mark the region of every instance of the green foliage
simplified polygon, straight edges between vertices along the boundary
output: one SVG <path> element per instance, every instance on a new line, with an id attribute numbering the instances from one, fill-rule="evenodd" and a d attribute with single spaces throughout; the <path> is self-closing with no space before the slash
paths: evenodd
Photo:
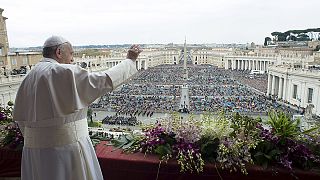
<path id="1" fill-rule="evenodd" d="M 15 104 L 11 101 L 8 101 L 7 105 L 10 107 L 11 107 Z"/>
<path id="2" fill-rule="evenodd" d="M 164 157 L 168 156 L 166 155 L 171 155 L 172 153 L 172 149 L 170 145 L 166 143 L 167 144 L 159 145 L 154 149 L 155 154 L 159 155 L 160 159 L 164 159 Z"/>
<path id="3" fill-rule="evenodd" d="M 88 123 L 88 127 L 102 127 L 102 123 L 100 122 L 98 122 L 94 121 L 96 122 L 90 121 Z"/>
<path id="4" fill-rule="evenodd" d="M 195 170 L 198 174 L 199 173 L 203 171 L 204 164 L 204 160 L 202 158 L 200 153 L 194 153 L 196 152 L 192 149 L 187 149 L 189 150 L 179 150 L 178 153 L 177 158 L 177 162 L 180 166 L 180 172 L 185 172 L 190 171 L 192 174 Z"/>
<path id="5" fill-rule="evenodd" d="M 250 133 L 254 134 L 258 133 L 256 132 L 256 128 L 257 124 L 262 122 L 262 120 L 261 118 L 257 118 L 255 119 L 251 117 L 247 116 L 242 116 L 238 113 L 235 113 L 231 119 L 232 124 L 231 126 L 234 130 L 233 136 L 235 133 L 239 133 L 239 131 L 244 131 L 242 132 L 246 135 L 249 135 Z"/>
<path id="6" fill-rule="evenodd" d="M 246 165 L 249 163 L 253 163 L 253 160 L 252 160 L 250 151 L 254 146 L 250 140 L 246 138 L 245 139 L 235 138 L 226 138 L 220 145 L 219 144 L 217 161 L 221 164 L 222 168 L 225 168 L 230 170 L 230 172 L 234 172 L 238 171 L 239 168 L 243 174 L 248 174 L 247 170 L 246 169 Z"/>
<path id="7" fill-rule="evenodd" d="M 275 159 L 281 154 L 281 151 L 277 148 L 275 144 L 268 141 L 261 141 L 257 146 L 252 152 L 253 156 L 254 163 L 260 165 L 265 169 L 267 168 L 274 163 Z"/>
<path id="8" fill-rule="evenodd" d="M 173 136 L 163 133 L 159 135 L 160 139 L 162 139 L 164 143 L 163 144 L 159 144 L 155 145 L 154 149 L 151 150 L 151 152 L 159 156 L 161 160 L 167 160 L 168 157 L 172 157 L 171 156 L 173 152 L 172 148 L 176 142 L 176 140 Z"/>
<path id="9" fill-rule="evenodd" d="M 88 108 L 87 113 L 87 117 L 90 118 L 93 114 L 93 110 L 90 108 Z"/>
<path id="10" fill-rule="evenodd" d="M 286 114 L 283 112 L 279 112 L 271 111 L 269 114 L 269 119 L 267 123 L 272 127 L 275 132 L 275 136 L 276 135 L 282 138 L 290 138 L 295 137 L 300 134 L 301 134 L 299 126 L 300 124 L 300 120 L 301 119 L 291 120 L 290 116 Z"/>
<path id="11" fill-rule="evenodd" d="M 141 149 L 140 144 L 144 139 L 144 137 L 142 136 L 130 134 L 124 134 L 126 135 L 122 135 L 117 139 L 115 139 L 111 140 L 111 144 L 117 149 L 123 149 L 125 153 L 126 152 L 137 152 Z"/>
<path id="12" fill-rule="evenodd" d="M 310 41 L 310 37 L 307 35 L 303 33 L 302 34 L 298 34 L 297 39 L 295 40 L 300 41 Z"/>
<path id="13" fill-rule="evenodd" d="M 4 125 L 1 127 L 4 129 L 0 129 L 0 134 L 1 138 L 0 143 L 0 147 L 9 148 L 7 149 L 16 150 L 21 150 L 23 146 L 24 142 L 24 139 L 20 130 L 17 123 L 13 121 L 12 110 L 13 112 L 13 104 L 10 100 L 5 107 L 0 107 L 0 125 Z"/>
<path id="14" fill-rule="evenodd" d="M 209 114 L 202 115 L 200 119 L 197 120 L 192 117 L 185 121 L 182 121 L 181 117 L 176 114 L 156 125 L 144 128 L 144 135 L 126 135 L 112 141 L 115 147 L 124 149 L 125 152 L 139 152 L 157 154 L 160 158 L 160 162 L 170 158 L 174 158 L 180 166 L 181 172 L 202 172 L 204 163 L 216 163 L 220 164 L 222 169 L 227 169 L 231 172 L 240 171 L 244 174 L 248 173 L 246 169 L 248 164 L 253 163 L 260 165 L 265 168 L 275 165 L 279 165 L 290 170 L 295 167 L 303 168 L 310 167 L 318 167 L 320 147 L 319 142 L 319 132 L 315 133 L 318 127 L 302 132 L 300 131 L 299 126 L 300 120 L 291 120 L 289 115 L 282 112 L 269 112 L 268 124 L 272 127 L 266 130 L 262 123 L 262 119 L 243 116 L 237 113 L 227 117 L 223 112 L 218 116 L 213 116 Z M 198 139 L 195 141 L 190 141 L 190 139 Z M 313 135 L 311 139 L 310 133 Z"/>
<path id="15" fill-rule="evenodd" d="M 271 38 L 269 37 L 265 37 L 264 46 L 267 46 L 269 41 L 271 41 Z"/>
<path id="16" fill-rule="evenodd" d="M 6 107 L 0 107 L 0 125 L 3 124 L 7 124 L 11 122 L 12 122 L 13 117 L 12 115 L 13 107 L 13 103 L 10 101 L 8 102 Z"/>
<path id="17" fill-rule="evenodd" d="M 210 114 L 207 114 L 203 115 L 201 119 L 202 123 L 202 136 L 207 137 L 211 137 L 212 139 L 219 138 L 217 139 L 221 139 L 224 137 L 228 137 L 234 130 L 235 129 L 231 128 L 231 123 L 224 113 L 225 112 L 219 112 L 221 113 L 217 116 L 214 116 Z"/>
<path id="18" fill-rule="evenodd" d="M 281 32 L 272 32 L 271 35 L 274 36 L 278 36 L 284 34 Z"/>
<path id="19" fill-rule="evenodd" d="M 94 147 L 98 144 L 102 143 L 100 142 L 103 141 L 108 141 L 111 139 L 103 135 L 103 133 L 96 132 L 94 133 L 89 133 L 91 141 Z"/>
<path id="20" fill-rule="evenodd" d="M 93 116 L 93 110 L 90 108 L 88 108 L 87 113 L 87 118 L 90 119 L 91 123 L 93 123 L 92 114 Z"/>
<path id="21" fill-rule="evenodd" d="M 320 32 L 320 28 L 308 28 L 310 29 L 300 30 L 289 30 L 285 32 L 272 32 L 271 35 L 277 37 L 277 40 L 280 41 L 286 41 L 288 37 L 288 40 L 299 41 L 310 41 L 312 37 L 311 35 L 311 38 L 308 34 L 318 33 Z M 320 38 L 319 36 L 318 38 Z"/>
<path id="22" fill-rule="evenodd" d="M 200 147 L 200 151 L 202 156 L 204 160 L 211 163 L 216 162 L 216 159 L 218 155 L 218 153 L 217 151 L 219 147 L 220 141 L 218 138 L 213 139 L 210 137 L 205 137 L 203 136 L 198 143 Z"/>

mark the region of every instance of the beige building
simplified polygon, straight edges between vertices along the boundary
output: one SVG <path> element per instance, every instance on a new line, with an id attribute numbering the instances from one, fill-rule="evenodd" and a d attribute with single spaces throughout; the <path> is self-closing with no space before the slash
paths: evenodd
<path id="1" fill-rule="evenodd" d="M 14 69 L 19 69 L 22 67 L 26 67 L 27 69 L 31 69 L 32 67 L 33 66 L 40 61 L 42 57 L 42 53 L 40 52 L 30 52 L 22 53 L 16 52 L 16 53 L 8 55 L 8 64 L 10 64 L 11 70 Z"/>
<path id="2" fill-rule="evenodd" d="M 6 56 L 8 54 L 9 46 L 7 34 L 6 25 L 6 20 L 7 18 L 2 15 L 2 14 L 4 10 L 0 8 L 0 56 Z"/>
<path id="3" fill-rule="evenodd" d="M 23 53 L 21 52 L 9 53 L 9 46 L 7 33 L 6 22 L 7 18 L 2 15 L 4 9 L 0 8 L 0 68 L 0 76 L 2 75 L 6 75 L 6 76 L 11 74 L 12 70 L 18 70 L 22 68 L 20 67 L 26 67 L 24 68 L 29 69 L 33 66 L 38 62 L 39 62 L 42 57 L 42 56 L 41 52 L 27 52 Z"/>
<path id="4" fill-rule="evenodd" d="M 4 9 L 0 8 L 0 67 L 4 69 L 7 65 L 7 58 L 9 47 L 7 32 L 6 27 L 6 20 L 7 18 L 2 15 Z"/>
<path id="5" fill-rule="evenodd" d="M 318 70 L 304 68 L 295 68 L 288 66 L 269 66 L 268 81 L 268 87 L 267 94 L 275 96 L 279 99 L 289 102 L 298 106 L 306 108 L 307 106 L 311 104 L 314 106 L 313 113 L 319 115 L 320 115 L 320 71 Z"/>

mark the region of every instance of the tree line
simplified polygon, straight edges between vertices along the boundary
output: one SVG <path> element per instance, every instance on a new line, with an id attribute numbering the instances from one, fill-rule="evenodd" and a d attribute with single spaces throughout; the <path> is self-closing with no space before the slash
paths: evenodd
<path id="1" fill-rule="evenodd" d="M 305 41 L 316 40 L 320 40 L 320 28 L 308 28 L 310 29 L 300 30 L 289 30 L 285 32 L 281 32 L 275 31 L 277 32 L 273 32 L 270 34 L 274 37 L 273 38 L 272 40 L 270 37 L 265 37 L 265 41 L 264 43 L 265 47 L 268 43 L 268 42 L 273 41 L 277 42 L 278 41 Z"/>

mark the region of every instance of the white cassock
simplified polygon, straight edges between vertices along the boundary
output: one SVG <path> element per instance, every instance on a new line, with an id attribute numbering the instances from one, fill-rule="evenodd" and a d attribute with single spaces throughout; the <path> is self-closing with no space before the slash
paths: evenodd
<path id="1" fill-rule="evenodd" d="M 103 72 L 90 73 L 76 65 L 64 64 L 60 64 L 55 60 L 48 58 L 44 58 L 30 71 L 21 84 L 17 94 L 14 109 L 14 120 L 17 121 L 24 135 L 25 139 L 22 158 L 21 171 L 21 180 L 102 180 L 103 178 L 97 158 L 88 134 L 87 118 L 87 107 L 95 100 L 107 92 L 111 91 L 137 72 L 134 61 L 128 59 L 124 60 L 116 66 Z"/>

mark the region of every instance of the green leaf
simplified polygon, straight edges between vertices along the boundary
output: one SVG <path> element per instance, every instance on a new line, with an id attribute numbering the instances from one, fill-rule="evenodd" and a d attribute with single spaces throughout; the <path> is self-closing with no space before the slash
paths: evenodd
<path id="1" fill-rule="evenodd" d="M 130 147 L 130 145 L 131 147 L 133 143 L 134 145 L 135 141 L 131 141 L 129 142 L 121 147 L 123 148 L 121 149 L 126 149 Z"/>
<path id="2" fill-rule="evenodd" d="M 126 144 L 128 143 L 128 139 L 124 136 L 126 135 L 122 136 L 121 136 L 117 139 L 111 140 L 111 143 L 117 148 L 121 148 Z"/>
<path id="3" fill-rule="evenodd" d="M 268 165 L 268 161 L 264 161 L 262 164 L 263 169 L 267 169 Z"/>
<path id="4" fill-rule="evenodd" d="M 272 157 L 266 154 L 264 154 L 264 157 L 268 159 L 269 160 L 273 159 L 272 158 Z"/>
<path id="5" fill-rule="evenodd" d="M 164 145 L 160 145 L 155 149 L 155 153 L 160 155 L 160 157 L 162 157 L 166 155 L 171 154 L 171 148 L 166 144 Z"/>
<path id="6" fill-rule="evenodd" d="M 319 129 L 319 126 L 312 128 L 304 131 L 301 133 L 306 134 L 307 134 L 314 131 Z"/>

